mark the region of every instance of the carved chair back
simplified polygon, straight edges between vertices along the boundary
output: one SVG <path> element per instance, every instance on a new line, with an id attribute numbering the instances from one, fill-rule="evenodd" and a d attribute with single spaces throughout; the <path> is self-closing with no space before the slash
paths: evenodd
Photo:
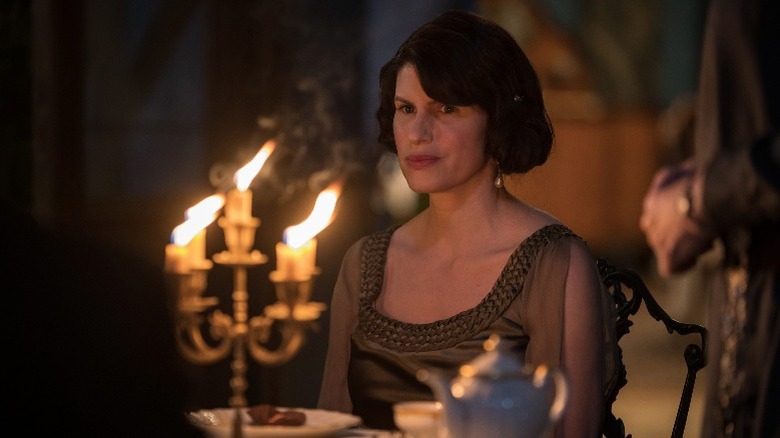
<path id="1" fill-rule="evenodd" d="M 605 438 L 631 438 L 630 434 L 626 435 L 624 421 L 615 416 L 611 409 L 621 390 L 627 383 L 627 374 L 620 342 L 623 337 L 630 332 L 630 328 L 633 324 L 631 317 L 636 315 L 643 302 L 647 311 L 655 320 L 663 323 L 669 335 L 675 333 L 681 335 L 698 334 L 701 342 L 688 344 L 683 353 L 687 368 L 687 373 L 683 387 L 671 438 L 682 438 L 686 424 L 697 372 L 706 365 L 706 351 L 707 329 L 699 325 L 679 322 L 670 317 L 654 298 L 640 275 L 630 269 L 615 266 L 603 258 L 598 258 L 597 263 L 603 282 L 613 297 L 615 302 L 617 318 L 616 330 L 618 343 L 618 350 L 620 359 L 618 381 L 612 393 L 607 399 L 606 414 L 602 430 Z"/>

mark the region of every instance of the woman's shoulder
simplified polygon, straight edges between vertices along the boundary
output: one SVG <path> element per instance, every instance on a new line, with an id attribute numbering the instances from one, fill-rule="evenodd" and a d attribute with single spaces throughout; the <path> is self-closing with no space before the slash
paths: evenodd
<path id="1" fill-rule="evenodd" d="M 567 226 L 561 223 L 551 223 L 543 226 L 535 231 L 522 242 L 516 253 L 520 264 L 527 264 L 534 267 L 533 269 L 539 272 L 560 272 L 560 270 L 576 272 L 589 277 L 596 270 L 595 259 L 585 239 L 580 236 Z"/>
<path id="2" fill-rule="evenodd" d="M 371 251 L 380 250 L 380 251 L 388 246 L 390 238 L 398 227 L 398 225 L 392 225 L 384 229 L 375 231 L 369 234 L 363 235 L 348 248 L 345 254 L 345 259 L 359 259 L 361 255 L 367 250 Z"/>
<path id="3" fill-rule="evenodd" d="M 550 241 L 559 240 L 572 242 L 576 245 L 586 245 L 584 240 L 570 228 L 556 217 L 548 212 L 523 202 L 514 198 L 510 204 L 512 206 L 511 213 L 514 217 L 513 220 L 507 221 L 512 224 L 513 232 L 518 234 L 522 243 L 531 242 L 545 243 Z"/>
<path id="4" fill-rule="evenodd" d="M 536 259 L 537 255 L 547 253 L 553 253 L 560 251 L 571 252 L 573 247 L 577 247 L 581 248 L 587 252 L 587 245 L 583 239 L 573 231 L 565 225 L 556 222 L 542 225 L 525 236 L 514 252 L 529 261 Z M 573 252 L 582 252 L 580 249 Z"/>
<path id="5" fill-rule="evenodd" d="M 364 267 L 369 266 L 376 266 L 376 263 L 381 263 L 389 241 L 389 237 L 392 233 L 395 227 L 391 227 L 386 229 L 374 232 L 360 237 L 350 245 L 342 257 L 340 274 L 345 280 L 354 284 L 359 284 L 361 273 Z"/>

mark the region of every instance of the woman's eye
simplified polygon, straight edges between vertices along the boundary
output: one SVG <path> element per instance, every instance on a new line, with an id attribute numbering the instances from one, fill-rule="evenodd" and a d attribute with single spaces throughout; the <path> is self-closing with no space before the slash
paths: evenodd
<path id="1" fill-rule="evenodd" d="M 449 114 L 455 112 L 456 108 L 455 106 L 451 105 L 444 105 L 441 107 L 441 111 L 446 114 Z"/>
<path id="2" fill-rule="evenodd" d="M 400 105 L 397 109 L 397 111 L 401 111 L 400 112 L 409 114 L 414 112 L 414 108 L 410 105 Z"/>

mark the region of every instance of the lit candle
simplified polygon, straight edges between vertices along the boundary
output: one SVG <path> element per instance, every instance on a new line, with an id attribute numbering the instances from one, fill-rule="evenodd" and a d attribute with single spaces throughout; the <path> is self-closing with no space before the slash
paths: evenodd
<path id="1" fill-rule="evenodd" d="M 266 142 L 251 161 L 234 173 L 234 181 L 236 187 L 227 192 L 227 200 L 225 208 L 225 216 L 228 221 L 234 223 L 246 223 L 251 221 L 252 193 L 248 188 L 254 178 L 259 172 L 275 148 L 275 141 L 271 139 Z"/>
<path id="2" fill-rule="evenodd" d="M 165 248 L 165 264 L 164 268 L 165 272 L 180 274 L 185 274 L 190 272 L 190 255 L 187 246 L 181 246 L 174 243 L 168 243 Z"/>
<path id="3" fill-rule="evenodd" d="M 215 218 L 218 211 L 224 204 L 224 197 L 220 195 L 213 195 L 206 198 L 185 212 L 186 221 L 174 228 L 171 238 L 172 242 L 165 247 L 165 272 L 184 274 L 188 273 L 194 268 L 202 267 L 207 264 L 205 256 L 206 252 L 205 246 L 206 228 Z"/>
<path id="4" fill-rule="evenodd" d="M 244 223 L 249 222 L 251 218 L 252 194 L 251 190 L 241 190 L 234 188 L 228 191 L 225 212 L 225 216 L 230 223 Z"/>
<path id="5" fill-rule="evenodd" d="M 342 183 L 337 181 L 319 194 L 312 211 L 308 218 L 299 224 L 285 229 L 283 241 L 276 244 L 276 248 L 278 277 L 284 280 L 308 280 L 315 272 L 317 243 L 315 236 L 331 223 L 337 199 L 341 191 Z"/>
<path id="6" fill-rule="evenodd" d="M 316 259 L 316 238 L 311 238 L 299 247 L 293 247 L 283 242 L 276 243 L 277 268 L 280 278 L 287 280 L 306 280 L 310 278 L 314 272 Z"/>
<path id="7" fill-rule="evenodd" d="M 195 235 L 199 233 L 199 229 L 192 218 L 175 227 L 171 236 L 171 242 L 165 248 L 166 257 L 165 264 L 165 271 L 180 274 L 186 274 L 190 272 L 193 266 L 193 252 L 199 252 L 199 248 L 194 248 L 191 244 Z"/>
<path id="8" fill-rule="evenodd" d="M 206 260 L 206 229 L 204 228 L 195 234 L 187 245 L 190 256 L 191 263 L 193 267 L 197 267 L 203 265 Z"/>
<path id="9" fill-rule="evenodd" d="M 193 267 L 200 267 L 206 264 L 206 227 L 214 221 L 218 212 L 225 203 L 225 198 L 221 194 L 216 194 L 208 197 L 186 210 L 185 214 L 186 220 L 185 224 L 189 224 L 184 238 L 189 237 L 187 245 Z"/>

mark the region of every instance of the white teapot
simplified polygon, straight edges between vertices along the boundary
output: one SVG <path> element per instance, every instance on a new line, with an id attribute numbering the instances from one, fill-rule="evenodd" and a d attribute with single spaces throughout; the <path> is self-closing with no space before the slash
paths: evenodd
<path id="1" fill-rule="evenodd" d="M 473 438 L 478 437 L 505 438 L 538 438 L 544 436 L 560 418 L 564 410 L 568 395 L 567 384 L 562 373 L 542 365 L 533 370 L 526 366 L 522 358 L 508 350 L 498 335 L 493 335 L 482 345 L 486 351 L 470 362 L 460 367 L 458 376 L 453 379 L 437 370 L 420 370 L 417 378 L 432 388 L 436 399 L 444 406 L 444 421 L 449 438 Z"/>

